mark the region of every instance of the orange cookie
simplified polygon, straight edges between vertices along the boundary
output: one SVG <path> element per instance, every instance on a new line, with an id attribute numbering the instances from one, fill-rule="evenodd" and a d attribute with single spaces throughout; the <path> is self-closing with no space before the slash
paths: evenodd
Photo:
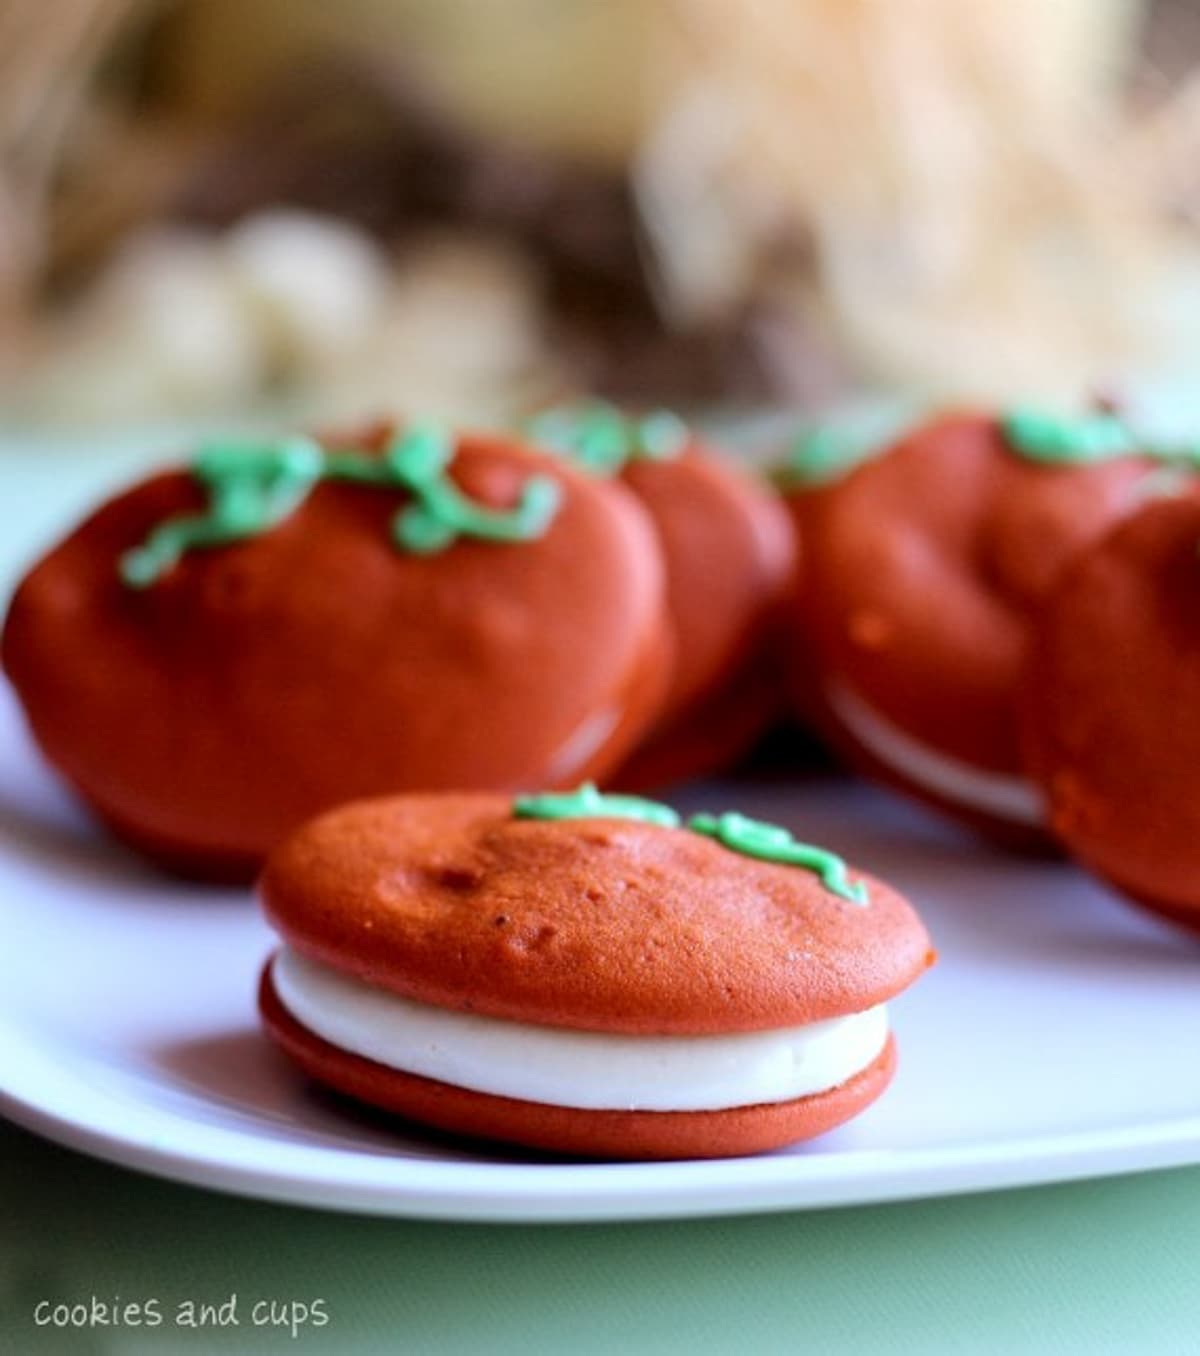
<path id="1" fill-rule="evenodd" d="M 1002 419 L 954 414 L 924 426 L 823 492 L 806 513 L 804 524 L 804 588 L 796 624 L 817 674 L 819 712 L 829 738 L 867 771 L 991 834 L 1014 843 L 1035 844 L 1045 840 L 1040 796 L 1024 777 L 1018 742 L 1017 695 L 1031 629 L 1039 606 L 1069 557 L 1140 503 L 1156 463 L 1134 452 L 1129 436 L 1110 415 L 1064 422 L 1020 411 Z M 804 693 L 805 714 L 812 714 L 812 690 Z"/>
<path id="2" fill-rule="evenodd" d="M 1191 497 L 1150 504 L 1075 559 L 1065 571 L 1042 615 L 1029 665 L 1024 705 L 1024 747 L 1029 770 L 1046 795 L 1052 827 L 1073 854 L 1141 904 L 1200 933 L 1200 502 Z"/>
<path id="3" fill-rule="evenodd" d="M 311 814 L 350 798 L 408 789 L 566 785 L 611 771 L 657 713 L 670 665 L 661 560 L 652 527 L 633 496 L 506 439 L 470 436 L 455 442 L 431 429 L 413 428 L 370 448 L 330 449 L 304 437 L 253 448 L 220 446 L 202 453 L 193 470 L 158 475 L 101 507 L 33 569 L 16 592 L 3 634 L 3 660 L 45 755 L 118 834 L 175 869 L 206 876 L 248 877 L 275 843 Z"/>
<path id="4" fill-rule="evenodd" d="M 649 787 L 719 769 L 735 760 L 781 711 L 782 695 L 761 670 L 775 668 L 769 642 L 792 579 L 795 548 L 790 523 L 775 494 L 748 472 L 712 452 L 674 416 L 662 411 L 634 419 L 603 403 L 548 411 L 531 422 L 531 436 L 597 476 L 618 477 L 643 503 L 656 527 L 666 567 L 667 605 L 675 656 L 669 688 L 643 757 L 642 749 L 611 780 L 624 786 Z"/>
<path id="5" fill-rule="evenodd" d="M 885 1005 L 933 960 L 926 931 L 902 897 L 820 849 L 796 843 L 786 831 L 733 814 L 695 817 L 684 827 L 668 806 L 627 796 L 606 796 L 587 785 L 569 794 L 404 796 L 347 805 L 308 823 L 273 853 L 259 882 L 265 910 L 286 943 L 265 970 L 260 1000 L 268 1030 L 308 1073 L 335 1089 L 444 1129 L 574 1153 L 619 1157 L 715 1156 L 767 1149 L 829 1129 L 874 1100 L 890 1078 L 894 1058 Z"/>
<path id="6" fill-rule="evenodd" d="M 906 405 L 884 404 L 850 408 L 836 416 L 807 425 L 794 435 L 783 457 L 770 474 L 792 521 L 797 560 L 790 606 L 783 607 L 779 630 L 780 666 L 795 714 L 804 730 L 817 732 L 825 722 L 816 657 L 807 636 L 801 593 L 805 583 L 804 554 L 809 519 L 818 513 L 824 496 L 854 469 L 896 442 L 904 431 L 916 423 L 915 411 Z"/>

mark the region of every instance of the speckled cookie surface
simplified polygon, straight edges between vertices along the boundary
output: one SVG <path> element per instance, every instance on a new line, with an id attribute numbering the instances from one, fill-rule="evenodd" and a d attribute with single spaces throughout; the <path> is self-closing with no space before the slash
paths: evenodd
<path id="1" fill-rule="evenodd" d="M 168 516 L 199 509 L 203 493 L 188 473 L 158 475 L 101 507 L 28 573 L 12 602 L 3 637 L 3 659 L 45 755 L 106 821 L 151 854 L 197 874 L 248 874 L 285 833 L 311 814 L 348 798 L 410 788 L 544 786 L 602 775 L 621 759 L 655 715 L 670 668 L 661 560 L 652 526 L 631 494 L 504 440 L 461 439 L 450 474 L 479 504 L 510 506 L 532 474 L 554 477 L 562 490 L 560 508 L 541 538 L 510 545 L 463 538 L 428 556 L 396 549 L 389 530 L 405 492 L 343 483 L 321 483 L 284 522 L 245 541 L 189 552 L 152 587 L 131 590 L 117 575 L 118 559 Z"/>
<path id="2" fill-rule="evenodd" d="M 858 1114 L 885 1091 L 896 1066 L 895 1042 L 890 1038 L 876 1061 L 844 1083 L 825 1092 L 789 1101 L 705 1112 L 670 1112 L 581 1110 L 490 1095 L 397 1071 L 338 1049 L 297 1023 L 280 1002 L 266 971 L 260 989 L 259 1006 L 266 1029 L 283 1050 L 315 1081 L 361 1101 L 436 1128 L 475 1138 L 505 1141 L 566 1154 L 604 1158 L 665 1159 L 714 1157 L 758 1153 L 822 1134 Z"/>
<path id="3" fill-rule="evenodd" d="M 927 934 L 909 905 L 884 883 L 861 877 L 870 889 L 865 907 L 833 893 L 809 870 L 746 857 L 699 833 L 622 819 L 515 819 L 507 796 L 401 796 L 344 807 L 309 823 L 273 853 L 259 885 L 269 919 L 287 942 L 318 961 L 423 1003 L 541 1025 L 634 1034 L 701 1035 L 800 1025 L 871 1008 L 908 986 L 933 959 Z"/>
<path id="4" fill-rule="evenodd" d="M 1025 758 L 1049 802 L 1052 827 L 1073 853 L 1140 902 L 1200 932 L 1200 500 L 1187 498 L 1150 504 L 1077 558 L 1065 571 L 1043 614 L 1031 656 L 1023 707 Z"/>

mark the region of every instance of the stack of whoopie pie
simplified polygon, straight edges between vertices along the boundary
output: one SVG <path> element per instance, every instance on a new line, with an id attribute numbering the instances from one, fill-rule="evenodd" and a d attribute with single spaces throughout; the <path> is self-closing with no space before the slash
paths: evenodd
<path id="1" fill-rule="evenodd" d="M 1200 686 L 1196 601 L 1200 600 L 1200 458 L 1192 447 L 1162 447 L 1138 438 L 1110 412 L 1063 419 L 1029 409 L 1001 415 L 951 414 L 923 424 L 881 451 L 842 470 L 827 444 L 804 443 L 792 472 L 780 476 L 801 544 L 804 584 L 794 594 L 791 631 L 794 707 L 861 769 L 1003 842 L 1029 846 L 1059 842 L 1137 900 L 1193 928 L 1200 923 L 1200 812 L 1188 793 L 1200 753 L 1200 708 L 1188 699 Z"/>
<path id="2" fill-rule="evenodd" d="M 596 406 L 541 416 L 528 440 L 379 425 L 353 435 L 206 446 L 189 467 L 155 476 L 101 507 L 28 573 L 5 622 L 3 658 L 44 753 L 113 831 L 157 861 L 186 874 L 242 878 L 261 868 L 264 904 L 286 943 L 264 971 L 260 1003 L 268 1031 L 309 1074 L 341 1091 L 444 1129 L 570 1152 L 632 1158 L 759 1151 L 823 1132 L 863 1110 L 890 1081 L 896 1054 L 885 1005 L 933 960 L 917 915 L 895 892 L 782 828 L 729 812 L 682 822 L 666 804 L 597 790 L 593 779 L 636 785 L 724 764 L 774 715 L 780 665 L 763 663 L 793 579 L 791 520 L 768 487 L 716 457 L 670 415 L 634 417 Z"/>
<path id="3" fill-rule="evenodd" d="M 16 592 L 3 632 L 3 660 L 45 755 L 114 832 L 157 862 L 189 875 L 247 880 L 261 870 L 261 898 L 284 943 L 264 969 L 259 1002 L 268 1032 L 306 1073 L 341 1092 L 447 1131 L 608 1158 L 752 1153 L 825 1132 L 863 1110 L 889 1083 L 896 1056 L 886 1005 L 933 961 L 926 930 L 899 894 L 787 829 L 730 812 L 688 818 L 638 792 L 729 766 L 787 702 L 854 765 L 1001 842 L 1042 849 L 1057 840 L 1139 902 L 1200 931 L 1200 717 L 1200 504 L 1192 450 L 1143 447 L 1111 413 L 1065 421 L 1034 412 L 940 415 L 881 449 L 808 439 L 774 489 L 719 456 L 673 416 L 592 404 L 543 412 L 518 436 L 451 433 L 423 424 L 203 447 L 190 466 L 156 475 L 102 506 L 31 570 Z"/>

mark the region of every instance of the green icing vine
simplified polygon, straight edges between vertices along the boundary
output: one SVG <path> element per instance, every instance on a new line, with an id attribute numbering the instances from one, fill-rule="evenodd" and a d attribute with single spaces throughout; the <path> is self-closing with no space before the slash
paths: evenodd
<path id="1" fill-rule="evenodd" d="M 869 902 L 868 888 L 860 881 L 851 883 L 848 877 L 846 864 L 842 858 L 824 849 L 798 841 L 783 827 L 753 819 L 736 812 L 728 812 L 720 815 L 696 814 L 687 821 L 689 829 L 713 838 L 729 849 L 744 855 L 771 862 L 801 867 L 817 874 L 826 890 L 861 907 Z"/>
<path id="2" fill-rule="evenodd" d="M 511 510 L 494 510 L 475 503 L 446 475 L 455 450 L 454 439 L 440 428 L 418 424 L 397 435 L 380 457 L 352 450 L 325 450 L 314 440 L 300 436 L 269 444 L 219 443 L 203 449 L 192 465 L 193 476 L 207 490 L 208 502 L 204 511 L 170 518 L 156 526 L 141 545 L 122 555 L 118 571 L 128 587 L 147 588 L 173 567 L 187 550 L 224 545 L 258 535 L 289 518 L 321 480 L 341 481 L 407 491 L 413 500 L 397 513 L 392 524 L 392 539 L 399 548 L 423 555 L 443 550 L 461 536 L 497 543 L 523 542 L 541 537 L 556 514 L 562 496 L 558 483 L 548 476 L 533 476 L 525 483 L 518 504 Z"/>
<path id="3" fill-rule="evenodd" d="M 608 476 L 619 474 L 628 462 L 638 460 L 665 461 L 677 458 L 691 439 L 685 423 L 670 411 L 654 411 L 639 417 L 628 416 L 609 403 L 597 401 L 575 406 L 555 407 L 535 416 L 526 424 L 526 431 L 534 441 L 550 450 L 569 457 L 594 474 Z"/>
<path id="4" fill-rule="evenodd" d="M 1027 459 L 1049 465 L 1080 465 L 1097 463 L 1123 456 L 1140 454 L 1157 462 L 1167 469 L 1182 472 L 1200 472 L 1200 439 L 1171 442 L 1140 435 L 1117 416 L 1105 413 L 1065 416 L 1022 406 L 1002 416 L 1001 424 L 1005 438 L 1012 450 Z"/>
<path id="5" fill-rule="evenodd" d="M 547 793 L 517 796 L 512 809 L 516 817 L 555 820 L 606 817 L 630 819 L 672 828 L 679 827 L 680 817 L 674 809 L 662 803 L 635 796 L 600 793 L 594 783 L 588 782 L 573 791 L 564 793 Z"/>
<path id="6" fill-rule="evenodd" d="M 1099 413 L 1067 418 L 1028 407 L 1020 407 L 1005 414 L 1001 421 L 1005 438 L 1011 448 L 1026 459 L 1050 465 L 1068 465 L 1089 464 L 1135 453 L 1140 450 L 1134 437 L 1123 421 L 1111 414 Z"/>
<path id="7" fill-rule="evenodd" d="M 821 486 L 835 481 L 866 459 L 881 442 L 863 436 L 860 432 L 827 424 L 806 429 L 796 436 L 783 463 L 773 473 L 774 483 L 783 491 Z"/>
<path id="8" fill-rule="evenodd" d="M 796 841 L 786 829 L 730 811 L 721 815 L 697 814 L 688 819 L 685 828 L 712 838 L 730 850 L 764 861 L 799 867 L 819 876 L 826 890 L 862 907 L 870 902 L 865 884 L 849 880 L 845 860 L 824 849 Z M 517 796 L 513 803 L 514 817 L 553 820 L 612 817 L 636 820 L 668 828 L 681 827 L 681 817 L 668 805 L 635 796 L 602 794 L 590 781 L 573 791 Z"/>

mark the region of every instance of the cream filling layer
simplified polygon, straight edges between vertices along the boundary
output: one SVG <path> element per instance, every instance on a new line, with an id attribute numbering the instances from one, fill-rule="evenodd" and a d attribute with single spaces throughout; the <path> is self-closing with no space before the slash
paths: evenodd
<path id="1" fill-rule="evenodd" d="M 284 946 L 272 960 L 272 975 L 278 999 L 300 1024 L 330 1044 L 384 1066 L 483 1093 L 546 1104 L 595 1110 L 704 1111 L 791 1100 L 832 1089 L 868 1067 L 883 1051 L 889 1030 L 885 1005 L 804 1026 L 723 1036 L 641 1037 L 536 1026 L 419 1004 L 337 971 Z"/>
<path id="2" fill-rule="evenodd" d="M 830 708 L 850 735 L 873 757 L 915 785 L 946 800 L 1018 824 L 1040 827 L 1045 823 L 1044 803 L 1033 784 L 1022 778 L 988 772 L 943 753 L 907 734 L 842 683 L 832 682 L 825 687 L 825 698 Z"/>

